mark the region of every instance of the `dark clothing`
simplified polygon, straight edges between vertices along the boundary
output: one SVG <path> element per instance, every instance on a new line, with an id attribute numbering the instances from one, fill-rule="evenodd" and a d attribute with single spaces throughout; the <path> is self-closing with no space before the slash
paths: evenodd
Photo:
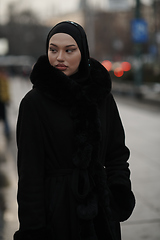
<path id="1" fill-rule="evenodd" d="M 0 122 L 2 119 L 4 126 L 4 134 L 6 137 L 8 141 L 10 138 L 10 128 L 7 115 L 7 105 L 9 102 L 10 101 L 9 86 L 7 75 L 6 76 L 5 72 L 0 70 Z"/>
<path id="2" fill-rule="evenodd" d="M 1 101 L 0 102 L 0 121 L 2 119 L 4 121 L 6 116 L 5 105 L 5 103 Z"/>
<path id="3" fill-rule="evenodd" d="M 9 95 L 9 87 L 7 75 L 3 72 L 2 73 L 0 69 L 0 120 L 2 119 L 4 122 L 6 118 L 6 104 L 9 103 L 10 98 Z"/>
<path id="4" fill-rule="evenodd" d="M 33 84 L 33 88 L 23 99 L 20 105 L 17 127 L 18 162 L 18 171 L 19 177 L 18 194 L 20 230 L 15 233 L 14 240 L 114 240 L 120 240 L 120 226 L 119 222 L 128 219 L 132 212 L 135 204 L 134 196 L 131 190 L 130 173 L 127 161 L 129 157 L 129 151 L 125 144 L 125 139 L 123 127 L 120 118 L 115 102 L 111 93 L 111 83 L 109 74 L 103 66 L 95 60 L 91 59 L 91 77 L 87 81 L 79 83 L 76 79 L 71 79 L 50 65 L 46 57 L 42 56 L 35 65 L 31 76 L 31 80 Z"/>

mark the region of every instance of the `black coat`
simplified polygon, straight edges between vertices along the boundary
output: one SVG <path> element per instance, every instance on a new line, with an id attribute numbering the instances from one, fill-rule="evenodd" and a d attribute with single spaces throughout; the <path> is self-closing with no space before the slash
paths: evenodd
<path id="1" fill-rule="evenodd" d="M 42 55 L 34 67 L 31 76 L 31 80 L 33 84 L 33 88 L 22 100 L 20 105 L 17 126 L 18 164 L 19 183 L 18 184 L 18 197 L 20 229 L 14 235 L 14 240 L 98 240 L 121 240 L 119 222 L 128 219 L 132 212 L 135 204 L 134 196 L 131 190 L 130 173 L 128 166 L 129 151 L 125 144 L 124 130 L 120 118 L 115 101 L 111 93 L 111 83 L 109 74 L 101 64 L 95 60 L 91 59 L 91 77 L 87 81 L 83 82 L 69 78 L 61 72 L 50 65 L 46 57 Z"/>

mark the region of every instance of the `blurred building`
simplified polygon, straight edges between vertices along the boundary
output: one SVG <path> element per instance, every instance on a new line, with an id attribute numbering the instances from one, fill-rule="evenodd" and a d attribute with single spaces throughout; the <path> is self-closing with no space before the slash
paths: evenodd
<path id="1" fill-rule="evenodd" d="M 94 5 L 90 4 L 86 6 L 86 1 L 82 1 L 83 3 L 80 7 L 80 9 L 73 13 L 69 13 L 64 15 L 54 16 L 46 21 L 45 24 L 49 26 L 53 26 L 56 23 L 63 20 L 72 20 L 78 22 L 84 26 L 88 36 L 91 53 L 92 56 L 102 60 L 107 58 L 112 59 L 121 59 L 125 58 L 134 54 L 134 47 L 131 34 L 131 20 L 135 18 L 135 7 L 131 7 L 127 2 L 127 0 L 121 1 L 121 6 L 116 7 L 117 0 L 105 1 L 106 5 L 102 5 L 104 1 L 100 0 L 98 8 L 96 1 Z M 159 55 L 160 42 L 156 42 L 155 38 L 159 36 L 158 33 L 160 34 L 160 14 L 158 14 L 160 11 L 160 1 L 156 1 L 156 15 L 155 12 L 155 7 L 153 4 L 152 6 L 141 4 L 140 8 L 141 16 L 148 24 L 148 41 L 142 44 L 142 54 L 150 54 L 150 46 L 156 43 L 157 53 Z M 101 9 L 104 6 L 103 10 Z"/>

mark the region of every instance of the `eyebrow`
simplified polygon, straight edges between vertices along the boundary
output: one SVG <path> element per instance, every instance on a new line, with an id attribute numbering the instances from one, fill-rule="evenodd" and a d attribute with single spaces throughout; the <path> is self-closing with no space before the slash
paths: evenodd
<path id="1" fill-rule="evenodd" d="M 75 44 L 72 44 L 64 46 L 66 47 L 70 47 L 75 46 L 73 47 L 77 46 Z M 56 47 L 59 47 L 55 44 L 51 43 L 49 44 L 52 45 Z"/>

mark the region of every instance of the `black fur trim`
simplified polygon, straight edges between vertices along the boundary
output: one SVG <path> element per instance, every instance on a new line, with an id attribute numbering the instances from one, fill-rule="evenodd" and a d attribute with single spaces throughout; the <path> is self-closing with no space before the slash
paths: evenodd
<path id="1" fill-rule="evenodd" d="M 67 77 L 64 73 L 53 67 L 50 64 L 47 57 L 44 55 L 39 58 L 37 62 L 34 66 L 30 76 L 31 81 L 35 87 L 40 89 L 51 97 L 65 105 L 66 103 L 70 104 L 74 99 L 78 100 L 90 102 L 98 102 L 102 100 L 111 90 L 111 81 L 110 76 L 107 70 L 97 61 L 93 59 L 90 60 L 91 64 L 91 72 L 90 77 L 87 82 L 82 89 L 81 85 L 71 78 Z"/>

